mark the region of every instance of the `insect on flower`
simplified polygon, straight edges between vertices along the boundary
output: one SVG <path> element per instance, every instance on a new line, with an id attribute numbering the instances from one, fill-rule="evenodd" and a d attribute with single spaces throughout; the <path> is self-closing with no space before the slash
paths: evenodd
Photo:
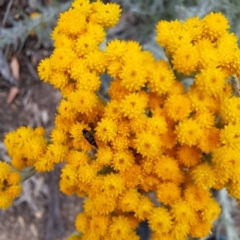
<path id="1" fill-rule="evenodd" d="M 98 147 L 95 140 L 93 136 L 88 130 L 84 129 L 83 128 L 82 132 L 85 139 L 92 145 L 98 149 Z"/>
<path id="2" fill-rule="evenodd" d="M 238 96 L 240 96 L 240 86 L 239 81 L 236 75 L 233 75 L 231 78 L 231 84 L 233 92 Z"/>

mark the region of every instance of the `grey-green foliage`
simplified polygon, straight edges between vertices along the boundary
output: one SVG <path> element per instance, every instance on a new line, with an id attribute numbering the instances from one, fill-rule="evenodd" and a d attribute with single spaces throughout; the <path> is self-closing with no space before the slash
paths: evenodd
<path id="1" fill-rule="evenodd" d="M 8 21 L 13 26 L 10 28 L 0 28 L 0 50 L 7 49 L 11 44 L 16 49 L 21 49 L 30 33 L 34 31 L 37 37 L 38 42 L 37 45 L 38 46 L 44 41 L 45 43 L 50 42 L 50 34 L 55 24 L 60 12 L 67 10 L 70 6 L 70 2 L 62 4 L 55 7 L 51 7 L 38 9 L 39 14 L 40 13 L 39 17 L 35 18 L 31 18 L 19 10 L 19 13 L 23 16 L 23 20 L 14 20 L 9 14 Z"/>
<path id="2" fill-rule="evenodd" d="M 152 0 L 129 0 L 113 1 L 111 2 L 116 2 L 121 4 L 124 12 L 130 12 L 131 17 L 133 24 L 127 25 L 125 29 L 122 33 L 117 36 L 122 39 L 127 38 L 139 41 L 139 42 L 144 43 L 148 42 L 152 37 L 153 32 L 154 34 L 156 24 L 160 20 L 165 19 L 169 20 L 177 18 L 175 4 L 176 6 L 176 1 Z"/>

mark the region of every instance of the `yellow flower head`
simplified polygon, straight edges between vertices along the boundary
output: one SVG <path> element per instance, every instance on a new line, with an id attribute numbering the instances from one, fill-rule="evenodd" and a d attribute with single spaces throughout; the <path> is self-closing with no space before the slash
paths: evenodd
<path id="1" fill-rule="evenodd" d="M 130 212 L 134 211 L 135 212 L 138 207 L 140 203 L 140 193 L 135 189 L 131 189 L 127 191 L 123 194 L 123 195 L 119 197 L 118 204 L 118 208 L 122 210 L 124 212 Z"/>
<path id="2" fill-rule="evenodd" d="M 62 73 L 69 70 L 73 61 L 75 58 L 75 54 L 73 50 L 72 49 L 56 48 L 50 58 L 51 64 L 52 69 Z"/>
<path id="3" fill-rule="evenodd" d="M 155 191 L 156 191 L 157 187 L 157 185 L 158 185 L 160 181 L 158 177 L 155 175 L 150 173 L 150 175 L 146 170 L 142 172 L 145 172 L 147 173 L 145 174 L 143 173 L 142 176 L 142 177 L 144 180 L 145 181 L 141 181 L 141 186 L 140 184 L 139 188 L 146 192 Z M 146 212 L 144 216 L 146 217 Z M 149 212 L 148 214 L 150 214 Z"/>
<path id="4" fill-rule="evenodd" d="M 214 127 L 215 123 L 216 119 L 215 121 L 216 116 L 212 113 L 208 111 L 205 112 L 197 113 L 194 115 L 194 118 L 201 126 L 202 127 L 206 129 L 212 129 L 210 128 Z"/>
<path id="5" fill-rule="evenodd" d="M 75 168 L 79 168 L 81 165 L 85 165 L 89 162 L 90 162 L 91 158 L 90 160 L 89 154 L 88 156 L 85 152 L 74 150 L 70 150 L 72 151 L 69 151 L 66 157 L 66 161 Z"/>
<path id="6" fill-rule="evenodd" d="M 228 19 L 221 13 L 215 13 L 211 12 L 211 13 L 205 16 L 202 20 L 204 27 L 204 35 L 210 39 L 214 41 L 215 40 L 222 36 L 230 27 L 228 23 Z"/>
<path id="7" fill-rule="evenodd" d="M 198 186 L 194 184 L 188 184 L 184 192 L 184 200 L 195 210 L 200 210 L 204 209 L 206 205 L 207 205 L 210 198 L 210 194 L 209 190 L 206 189 Z"/>
<path id="8" fill-rule="evenodd" d="M 46 58 L 42 60 L 38 66 L 38 73 L 41 80 L 45 82 L 49 81 L 51 72 L 51 62 L 50 58 Z"/>
<path id="9" fill-rule="evenodd" d="M 78 90 L 68 95 L 70 103 L 72 104 L 73 108 L 77 110 L 77 112 L 84 113 L 92 112 L 94 107 L 97 105 L 98 101 L 97 96 L 92 92 L 87 92 L 83 90 Z"/>
<path id="10" fill-rule="evenodd" d="M 196 85 L 193 85 L 189 90 L 187 94 L 189 96 L 192 106 L 192 110 L 201 113 L 207 111 L 209 111 L 215 114 L 216 113 L 218 113 L 220 109 L 220 105 L 218 100 L 215 98 L 206 94 L 196 87 Z"/>
<path id="11" fill-rule="evenodd" d="M 189 31 L 191 38 L 193 43 L 194 42 L 199 41 L 202 37 L 204 27 L 203 29 L 202 19 L 201 21 L 198 16 L 196 17 L 191 17 L 185 20 L 187 21 L 184 22 L 184 26 L 187 31 L 188 33 Z"/>
<path id="12" fill-rule="evenodd" d="M 185 89 L 184 84 L 183 84 L 179 81 L 175 81 L 172 86 L 170 90 L 168 92 L 168 96 L 177 95 L 175 96 L 182 95 L 185 93 Z"/>
<path id="13" fill-rule="evenodd" d="M 238 154 L 239 150 L 237 149 L 225 146 L 219 148 L 213 152 L 213 156 L 212 160 L 215 165 L 215 169 L 219 171 L 221 168 L 224 172 L 223 176 L 224 174 L 223 180 L 228 180 L 229 177 L 233 182 L 234 182 L 239 179 L 240 167 L 240 161 L 238 157 Z M 225 175 L 226 173 L 226 177 Z"/>
<path id="14" fill-rule="evenodd" d="M 119 76 L 122 80 L 120 84 L 124 86 L 131 92 L 140 90 L 141 88 L 145 86 L 145 84 L 147 81 L 147 77 L 146 72 L 144 67 L 144 63 L 143 54 L 140 52 L 132 52 L 131 58 L 130 59 L 126 59 L 121 72 Z"/>
<path id="15" fill-rule="evenodd" d="M 117 100 L 121 100 L 126 97 L 129 93 L 129 92 L 126 87 L 125 87 L 121 85 L 121 81 L 120 79 L 116 79 L 110 83 L 110 86 L 108 90 L 109 95 L 111 98 L 112 99 Z"/>
<path id="16" fill-rule="evenodd" d="M 159 95 L 167 93 L 171 88 L 174 83 L 174 80 L 175 78 L 172 72 L 168 69 L 164 67 L 163 68 L 161 63 L 156 63 L 155 70 L 153 74 L 153 78 L 149 79 L 149 83 L 150 91 L 153 92 L 157 93 Z"/>
<path id="17" fill-rule="evenodd" d="M 89 225 L 89 230 L 94 233 L 97 235 L 95 236 L 103 236 L 108 233 L 107 232 L 109 225 L 110 221 L 110 217 L 106 215 L 105 216 L 101 215 L 97 216 L 93 216 L 90 220 Z"/>
<path id="18" fill-rule="evenodd" d="M 224 73 L 218 68 L 209 68 L 202 70 L 200 73 L 195 76 L 195 79 L 196 87 L 202 91 L 203 92 L 211 96 L 211 95 L 216 96 L 222 94 L 222 93 L 226 79 L 226 77 Z"/>
<path id="19" fill-rule="evenodd" d="M 12 185 L 8 186 L 5 190 L 6 195 L 12 200 L 20 195 L 22 191 L 22 186 L 19 184 L 15 185 Z"/>
<path id="20" fill-rule="evenodd" d="M 116 122 L 111 119 L 103 118 L 102 118 L 95 130 L 96 130 L 96 134 L 97 138 L 98 139 L 106 143 L 110 141 L 113 141 L 114 139 L 117 135 L 117 126 Z"/>
<path id="21" fill-rule="evenodd" d="M 50 171 L 54 169 L 55 163 L 53 158 L 53 154 L 49 151 L 50 152 L 46 155 L 44 155 L 41 157 L 36 161 L 29 166 L 34 165 L 35 169 L 37 172 L 41 172 Z M 60 159 L 55 159 L 58 160 Z"/>
<path id="22" fill-rule="evenodd" d="M 7 177 L 9 174 L 11 169 L 10 165 L 5 162 L 0 161 L 0 183 L 4 183 L 3 182 Z"/>
<path id="23" fill-rule="evenodd" d="M 162 143 L 158 135 L 156 135 L 148 131 L 140 133 L 138 133 L 136 134 L 136 138 L 134 140 L 135 150 L 136 148 L 137 152 L 141 154 L 146 157 L 156 157 L 160 152 L 160 148 L 162 145 Z"/>
<path id="24" fill-rule="evenodd" d="M 163 147 L 166 149 L 172 149 L 177 143 L 177 139 L 176 135 L 174 131 L 171 130 L 173 129 L 168 129 L 166 133 L 162 134 L 160 137 L 161 142 L 163 143 Z"/>
<path id="25" fill-rule="evenodd" d="M 170 231 L 172 227 L 172 218 L 169 211 L 163 207 L 157 207 L 159 208 L 154 208 L 152 213 L 149 217 L 148 221 L 151 228 L 153 230 L 160 233 L 166 233 Z"/>
<path id="26" fill-rule="evenodd" d="M 230 196 L 234 197 L 235 198 L 239 201 L 240 199 L 240 192 L 239 187 L 236 187 L 236 185 L 239 186 L 239 181 L 237 182 L 231 182 L 227 184 L 227 190 Z"/>
<path id="27" fill-rule="evenodd" d="M 130 130 L 135 133 L 145 132 L 147 130 L 147 126 L 148 118 L 146 114 L 141 114 L 141 115 L 130 119 L 129 124 L 130 122 L 129 126 L 130 124 Z"/>
<path id="28" fill-rule="evenodd" d="M 61 179 L 67 181 L 67 184 L 71 186 L 73 186 L 77 184 L 78 182 L 78 177 L 76 169 L 74 168 L 75 167 L 69 164 L 67 164 L 63 167 L 65 168 L 62 168 L 61 173 L 62 171 L 61 175 Z"/>
<path id="29" fill-rule="evenodd" d="M 201 212 L 201 215 L 202 219 L 210 222 L 215 221 L 218 217 L 221 212 L 221 208 L 219 204 L 215 199 L 211 198 L 210 199 L 207 205 Z"/>
<path id="30" fill-rule="evenodd" d="M 198 49 L 199 53 L 199 68 L 202 69 L 214 68 L 219 67 L 219 52 L 215 45 L 208 39 L 204 38 L 195 44 Z"/>
<path id="31" fill-rule="evenodd" d="M 188 223 L 193 224 L 196 220 L 196 213 L 194 209 L 185 201 L 183 199 L 172 205 L 172 207 L 171 212 L 174 218 L 178 221 L 183 221 L 183 220 L 187 222 Z"/>
<path id="32" fill-rule="evenodd" d="M 193 42 L 192 41 L 192 40 L 190 32 L 185 29 L 183 23 L 182 26 L 180 28 L 176 29 L 174 29 L 175 31 L 172 35 L 170 39 L 169 40 L 168 49 L 170 54 L 169 55 L 169 59 L 171 56 L 171 54 L 175 54 L 173 53 L 177 51 L 177 49 L 183 45 L 188 45 Z"/>
<path id="33" fill-rule="evenodd" d="M 118 135 L 118 137 L 112 142 L 112 146 L 114 150 L 119 151 L 123 151 L 129 148 L 130 144 L 130 139 L 125 137 L 125 136 Z"/>
<path id="34" fill-rule="evenodd" d="M 102 215 L 106 215 L 112 213 L 116 207 L 116 199 L 113 197 L 108 197 L 110 196 L 103 193 L 101 194 L 97 194 L 94 199 L 93 202 L 93 204 L 87 207 L 87 204 L 84 204 L 84 209 L 88 215 L 97 215 L 101 214 Z M 105 200 L 108 199 L 108 201 Z M 87 203 L 87 202 L 88 201 L 84 202 Z"/>
<path id="35" fill-rule="evenodd" d="M 54 143 L 61 144 L 65 144 L 67 141 L 67 136 L 65 132 L 60 128 L 56 128 L 52 130 L 51 135 L 51 139 Z"/>
<path id="36" fill-rule="evenodd" d="M 186 144 L 190 146 L 196 145 L 198 140 L 201 138 L 202 134 L 202 130 L 200 126 L 196 121 L 191 118 L 187 119 L 186 119 L 180 122 L 179 123 L 176 127 L 176 132 L 178 139 L 181 143 L 182 144 Z"/>
<path id="37" fill-rule="evenodd" d="M 228 147 L 230 147 L 234 149 L 240 149 L 240 129 L 233 124 L 227 124 L 229 125 L 225 125 L 224 129 L 221 129 L 220 134 L 220 139 L 221 143 Z"/>
<path id="38" fill-rule="evenodd" d="M 60 19 L 59 17 L 58 24 L 59 32 L 72 37 L 72 36 L 76 37 L 80 35 L 80 34 L 84 32 L 86 25 L 86 16 L 84 16 L 78 8 L 72 9 L 74 8 L 70 8 L 69 10 L 65 12 L 60 14 Z"/>
<path id="39" fill-rule="evenodd" d="M 112 161 L 113 168 L 117 171 L 123 172 L 124 171 L 130 169 L 133 164 L 135 159 L 134 158 L 133 154 L 129 151 L 125 150 L 124 152 L 120 151 L 115 153 L 113 157 L 113 163 Z"/>
<path id="40" fill-rule="evenodd" d="M 229 171 L 223 171 L 222 167 L 217 164 L 214 164 L 213 167 L 213 172 L 215 179 L 215 183 L 213 187 L 214 189 L 219 190 L 225 187 L 226 186 L 229 179 L 230 178 Z"/>
<path id="41" fill-rule="evenodd" d="M 65 88 L 69 85 L 70 79 L 69 81 L 69 76 L 67 74 L 59 72 L 60 71 L 53 71 L 49 80 L 50 84 L 51 84 L 56 88 L 61 90 Z"/>
<path id="42" fill-rule="evenodd" d="M 123 172 L 120 172 L 121 177 L 124 179 L 126 187 L 129 188 L 133 188 L 139 185 L 142 181 L 142 176 L 141 167 L 137 164 L 133 164 L 130 168 Z"/>
<path id="43" fill-rule="evenodd" d="M 119 107 L 119 102 L 116 100 L 110 100 L 112 101 L 108 102 L 105 108 L 104 116 L 107 118 L 110 118 L 114 120 L 118 119 L 122 117 L 122 113 Z"/>
<path id="44" fill-rule="evenodd" d="M 156 41 L 162 46 L 164 47 L 168 47 L 169 43 L 169 39 L 171 39 L 176 31 L 180 29 L 183 29 L 183 27 L 182 23 L 178 20 L 173 21 L 169 22 L 162 20 L 163 21 L 159 21 L 159 24 L 158 22 L 156 30 L 157 32 L 157 37 Z M 171 49 L 170 50 L 171 52 Z"/>
<path id="45" fill-rule="evenodd" d="M 235 96 L 230 97 L 232 98 L 225 98 L 222 104 L 221 105 L 221 116 L 224 122 L 225 123 L 229 123 L 236 124 L 240 122 L 240 110 L 239 112 L 240 106 L 240 98 Z"/>
<path id="46" fill-rule="evenodd" d="M 89 53 L 97 49 L 98 45 L 97 47 L 98 44 L 95 39 L 94 37 L 88 35 L 88 34 L 84 34 L 80 36 L 79 37 L 76 42 L 75 49 L 76 52 L 79 57 L 83 57 Z"/>
<path id="47" fill-rule="evenodd" d="M 96 51 L 89 52 L 86 57 L 86 61 L 87 65 L 90 70 L 90 71 L 94 71 L 98 74 L 104 73 L 106 69 L 106 58 L 105 53 L 99 50 L 94 50 Z"/>
<path id="48" fill-rule="evenodd" d="M 148 105 L 149 109 L 154 110 L 152 109 L 157 109 L 162 106 L 163 106 L 165 99 L 163 96 L 159 96 L 157 93 L 151 92 L 149 94 L 149 100 Z"/>
<path id="49" fill-rule="evenodd" d="M 28 166 L 28 162 L 21 156 L 13 156 L 11 160 L 11 164 L 15 169 L 19 170 L 23 169 Z"/>
<path id="50" fill-rule="evenodd" d="M 17 172 L 10 172 L 7 177 L 7 180 L 8 184 L 13 185 L 19 184 L 21 180 L 21 175 Z"/>
<path id="51" fill-rule="evenodd" d="M 54 39 L 54 43 L 53 44 L 55 48 L 73 49 L 74 49 L 75 43 L 74 39 L 70 38 L 66 35 L 62 33 L 60 33 L 58 32 L 59 28 L 57 25 L 53 31 L 52 36 L 51 34 L 53 41 Z"/>
<path id="52" fill-rule="evenodd" d="M 205 236 L 209 235 L 211 233 L 212 223 L 208 221 L 204 220 L 203 221 L 199 215 L 196 221 L 192 226 L 191 224 L 190 231 L 191 232 L 189 232 L 192 237 L 197 238 L 203 238 Z"/>
<path id="53" fill-rule="evenodd" d="M 218 43 L 219 61 L 219 62 L 223 69 L 229 70 L 227 72 L 231 74 L 232 69 L 236 51 L 238 48 L 238 43 L 237 45 L 238 40 L 237 36 L 236 36 L 232 33 L 225 33 L 222 37 L 218 39 L 217 43 Z"/>
<path id="54" fill-rule="evenodd" d="M 142 195 L 140 195 L 139 203 L 137 208 L 135 212 L 135 217 L 136 217 L 141 221 L 148 219 L 151 215 L 154 208 L 154 205 L 152 201 L 149 197 Z"/>
<path id="55" fill-rule="evenodd" d="M 90 220 L 85 213 L 82 213 L 78 214 L 75 220 L 75 226 L 78 231 L 82 233 L 85 233 L 87 231 L 89 224 L 89 220 Z"/>
<path id="56" fill-rule="evenodd" d="M 40 137 L 44 137 L 46 133 L 45 129 L 42 127 L 38 127 L 34 129 L 34 133 L 38 136 Z"/>
<path id="57" fill-rule="evenodd" d="M 116 216 L 118 217 L 113 217 L 109 229 L 109 233 L 112 239 L 128 239 L 132 234 L 133 236 L 133 231 L 134 231 L 131 227 L 129 222 L 128 222 L 126 217 L 122 216 Z M 132 239 L 134 238 L 129 238 Z"/>
<path id="58" fill-rule="evenodd" d="M 64 161 L 66 156 L 68 152 L 68 147 L 64 145 L 58 144 L 49 144 L 47 148 L 47 150 L 46 155 L 50 158 L 52 162 L 57 163 Z"/>
<path id="59" fill-rule="evenodd" d="M 74 0 L 72 4 L 72 7 L 79 10 L 81 13 L 82 14 L 86 16 L 88 16 L 91 12 L 91 5 L 89 0 Z"/>
<path id="60" fill-rule="evenodd" d="M 180 200 L 181 196 L 181 190 L 179 186 L 175 183 L 169 182 L 165 182 L 167 183 L 162 183 L 157 186 L 156 194 L 157 194 L 158 201 L 164 204 L 165 205 L 171 205 L 175 203 Z"/>
<path id="61" fill-rule="evenodd" d="M 96 43 L 98 44 L 104 41 L 106 36 L 106 31 L 105 33 L 104 27 L 99 24 L 91 23 L 89 21 L 88 26 L 86 33 L 93 38 L 94 38 Z"/>
<path id="62" fill-rule="evenodd" d="M 178 121 L 183 120 L 183 119 L 188 117 L 191 111 L 191 106 L 189 98 L 185 95 L 170 95 L 166 100 L 164 106 L 164 108 L 169 118 L 173 119 L 174 121 Z"/>
<path id="63" fill-rule="evenodd" d="M 93 92 L 98 91 L 101 84 L 100 77 L 96 74 L 95 73 L 84 70 L 81 74 L 81 76 L 77 79 L 76 88 L 76 89 L 83 90 L 87 92 Z"/>
<path id="64" fill-rule="evenodd" d="M 178 162 L 185 167 L 191 167 L 195 166 L 201 162 L 202 154 L 201 150 L 197 148 L 194 146 L 182 145 L 183 146 L 179 146 L 177 154 L 178 156 Z"/>
<path id="65" fill-rule="evenodd" d="M 121 194 L 122 194 L 125 189 L 124 181 L 123 180 L 120 175 L 111 173 L 104 177 L 103 182 L 102 190 L 107 196 L 112 197 L 116 197 Z"/>
<path id="66" fill-rule="evenodd" d="M 23 148 L 26 148 L 25 155 L 26 158 L 37 160 L 40 157 L 47 151 L 47 143 L 46 139 L 45 139 L 41 137 L 35 137 L 31 139 L 31 146 L 27 146 L 27 145 Z"/>
<path id="67" fill-rule="evenodd" d="M 90 22 L 93 22 L 101 25 L 108 28 L 112 27 L 116 24 L 118 23 L 120 16 L 121 10 L 119 5 L 114 3 L 110 3 L 104 4 L 102 2 L 98 1 L 91 4 L 92 6 L 92 13 L 90 16 Z"/>
<path id="68" fill-rule="evenodd" d="M 75 109 L 72 103 L 68 101 L 63 99 L 63 100 L 60 101 L 58 108 L 58 113 L 63 116 L 67 118 L 72 120 L 76 118 L 77 113 L 77 109 Z"/>
<path id="69" fill-rule="evenodd" d="M 174 69 L 175 69 L 179 72 L 188 75 L 196 71 L 199 61 L 199 52 L 196 46 L 195 46 L 191 44 L 184 44 L 180 46 L 179 47 L 175 52 L 174 52 L 172 61 Z"/>
<path id="70" fill-rule="evenodd" d="M 112 149 L 108 147 L 103 147 L 105 148 L 100 147 L 97 152 L 96 155 L 97 159 L 95 160 L 98 161 L 100 164 L 105 165 L 110 165 L 111 161 L 112 161 L 113 155 Z"/>
<path id="71" fill-rule="evenodd" d="M 80 166 L 78 170 L 78 176 L 80 181 L 84 183 L 90 184 L 94 179 L 97 173 L 97 169 L 94 168 L 94 166 L 87 164 L 83 164 L 85 165 Z"/>
<path id="72" fill-rule="evenodd" d="M 163 134 L 167 132 L 167 124 L 166 119 L 162 116 L 154 115 L 150 118 L 147 118 L 147 123 L 146 121 L 147 126 L 147 130 L 151 131 L 154 135 Z"/>
<path id="73" fill-rule="evenodd" d="M 163 180 L 167 180 L 175 182 L 178 182 L 179 174 L 180 176 L 180 170 L 177 162 L 178 161 L 173 158 L 166 156 L 161 156 L 157 161 L 155 165 L 154 170 L 158 177 L 162 179 Z"/>
<path id="74" fill-rule="evenodd" d="M 208 164 L 206 163 L 202 163 L 197 166 L 191 171 L 192 177 L 194 181 L 195 184 L 203 188 L 209 189 L 210 188 L 214 185 L 215 181 L 215 179 L 212 167 Z"/>
<path id="75" fill-rule="evenodd" d="M 148 99 L 144 96 L 137 93 L 133 93 L 128 95 L 121 101 L 120 106 L 121 110 L 124 116 L 128 117 L 129 118 L 137 117 L 145 112 L 146 106 L 147 108 L 147 103 Z"/>
<path id="76" fill-rule="evenodd" d="M 6 210 L 10 205 L 11 207 L 12 201 L 12 199 L 4 192 L 0 192 L 0 209 Z"/>
<path id="77" fill-rule="evenodd" d="M 106 47 L 106 52 L 107 60 L 110 62 L 116 60 L 120 61 L 120 62 L 124 60 L 122 58 L 126 50 L 127 44 L 127 42 L 123 41 L 121 41 L 116 39 L 109 42 L 108 43 Z"/>

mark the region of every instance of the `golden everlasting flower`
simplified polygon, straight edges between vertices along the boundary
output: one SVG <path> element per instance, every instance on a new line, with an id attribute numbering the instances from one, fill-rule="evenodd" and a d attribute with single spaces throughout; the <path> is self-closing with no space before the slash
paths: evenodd
<path id="1" fill-rule="evenodd" d="M 168 117 L 174 120 L 175 121 L 180 121 L 188 117 L 191 112 L 191 104 L 189 98 L 185 95 L 170 95 L 166 100 L 164 106 L 164 108 L 167 113 Z"/>
<path id="2" fill-rule="evenodd" d="M 157 207 L 159 208 L 154 208 L 152 213 L 149 217 L 148 221 L 151 228 L 152 229 L 157 232 L 162 233 L 166 233 L 170 231 L 172 227 L 172 218 L 169 211 L 166 208 L 162 207 Z"/>
<path id="3" fill-rule="evenodd" d="M 113 141 L 117 134 L 117 126 L 116 122 L 115 122 L 111 119 L 103 118 L 96 128 L 96 135 L 98 139 L 104 142 L 106 142 Z"/>
<path id="4" fill-rule="evenodd" d="M 145 107 L 146 109 L 148 99 L 147 98 L 146 96 L 141 95 L 137 93 L 133 93 L 128 95 L 121 101 L 121 110 L 124 116 L 128 117 L 129 118 L 137 117 L 138 116 L 145 112 Z"/>
<path id="5" fill-rule="evenodd" d="M 167 239 L 184 240 L 203 237 L 209 233 L 212 227 L 212 223 L 220 213 L 220 206 L 211 196 L 211 189 L 227 189 L 229 193 L 239 201 L 240 197 L 240 162 L 239 158 L 240 134 L 238 127 L 240 121 L 239 106 L 240 53 L 235 35 L 229 32 L 228 20 L 220 13 L 210 13 L 201 20 L 197 17 L 189 18 L 184 22 L 177 20 L 169 22 L 161 20 L 157 25 L 157 42 L 163 46 L 168 60 L 156 60 L 151 52 L 144 50 L 139 42 L 114 40 L 107 42 L 107 28 L 111 27 L 119 21 L 121 10 L 118 4 L 86 0 L 75 0 L 68 11 L 62 13 L 52 35 L 54 46 L 53 54 L 40 63 L 38 69 L 40 78 L 59 89 L 64 99 L 59 103 L 55 120 L 55 128 L 51 131 L 50 140 L 46 138 L 44 129 L 39 127 L 34 130 L 29 127 L 22 127 L 6 135 L 4 142 L 11 159 L 11 165 L 0 163 L 0 208 L 6 209 L 21 192 L 21 177 L 13 168 L 20 170 L 27 167 L 36 171 L 52 171 L 56 165 L 63 162 L 59 185 L 60 190 L 66 194 L 84 197 L 83 212 L 77 216 L 75 223 L 78 234 L 72 235 L 69 239 L 93 240 L 106 239 L 135 240 L 140 239 L 135 230 L 141 221 L 148 221 L 154 239 Z M 101 86 L 102 73 L 111 77 L 108 89 Z M 157 203 L 151 199 L 149 194 L 156 194 Z"/>
<path id="6" fill-rule="evenodd" d="M 176 184 L 171 182 L 167 182 L 165 183 L 160 183 L 157 187 L 157 192 L 156 190 L 157 197 L 159 201 L 160 202 L 166 205 L 170 204 L 171 205 L 172 205 L 178 201 L 180 200 L 181 195 L 181 191 L 180 187 Z"/>
<path id="7" fill-rule="evenodd" d="M 190 44 L 183 44 L 183 46 L 180 46 L 173 55 L 173 59 L 172 61 L 174 68 L 179 72 L 188 75 L 196 71 L 199 61 L 199 53 L 197 47 L 189 43 Z"/>
<path id="8" fill-rule="evenodd" d="M 178 139 L 181 143 L 181 144 L 185 144 L 191 146 L 196 145 L 198 140 L 201 138 L 203 132 L 200 126 L 196 121 L 191 118 L 179 122 L 179 123 L 176 127 L 176 132 Z"/>
<path id="9" fill-rule="evenodd" d="M 221 13 L 215 13 L 211 12 L 211 13 L 204 17 L 203 21 L 204 29 L 204 35 L 212 40 L 213 40 L 217 39 L 223 35 L 230 27 L 228 23 L 228 19 Z"/>

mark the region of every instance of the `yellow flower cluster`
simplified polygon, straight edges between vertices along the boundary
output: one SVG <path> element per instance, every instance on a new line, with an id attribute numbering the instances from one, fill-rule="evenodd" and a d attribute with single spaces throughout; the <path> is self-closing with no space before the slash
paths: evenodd
<path id="1" fill-rule="evenodd" d="M 22 128 L 8 134 L 4 140 L 12 160 L 12 165 L 19 170 L 27 166 L 34 166 L 37 171 L 51 171 L 58 162 L 67 162 L 61 171 L 60 190 L 67 195 L 76 194 L 81 197 L 87 197 L 84 203 L 84 212 L 78 215 L 75 222 L 76 229 L 82 234 L 72 236 L 68 239 L 94 240 L 105 239 L 135 240 L 140 238 L 134 231 L 141 221 L 147 221 L 152 231 L 152 239 L 183 240 L 189 237 L 198 238 L 206 236 L 210 231 L 221 210 L 219 205 L 211 195 L 210 188 L 221 189 L 226 186 L 230 194 L 240 200 L 240 164 L 238 156 L 240 148 L 240 132 L 237 127 L 240 122 L 240 100 L 227 80 L 233 75 L 240 76 L 240 51 L 237 45 L 237 37 L 229 31 L 228 20 L 220 13 L 211 13 L 202 19 L 190 18 L 183 23 L 177 20 L 170 22 L 160 21 L 157 26 L 157 42 L 165 48 L 170 62 L 155 59 L 151 53 L 143 50 L 138 42 L 114 40 L 108 43 L 104 50 L 98 46 L 106 38 L 105 30 L 118 22 L 121 10 L 117 4 L 110 3 L 104 4 L 99 1 L 91 3 L 87 0 L 75 0 L 69 11 L 62 13 L 52 36 L 55 48 L 51 57 L 42 61 L 38 69 L 40 77 L 43 81 L 48 81 L 62 92 L 64 98 L 59 105 L 55 121 L 56 128 L 51 131 L 51 144 L 45 140 L 43 129 Z M 113 77 L 108 92 L 108 103 L 99 98 L 100 76 L 103 72 Z M 186 91 L 183 84 L 175 78 L 174 70 L 186 75 L 194 75 L 194 82 Z M 147 194 L 153 191 L 160 204 L 156 205 Z M 83 135 L 83 130 L 88 133 L 89 138 Z M 92 145 L 94 138 L 97 143 Z"/>
<path id="2" fill-rule="evenodd" d="M 11 170 L 11 166 L 5 162 L 0 161 L 0 207 L 1 209 L 5 209 L 12 205 L 13 200 L 20 195 L 22 190 L 20 182 L 21 181 L 21 177 L 19 173 L 16 172 Z"/>
<path id="3" fill-rule="evenodd" d="M 21 127 L 13 132 L 9 132 L 4 139 L 4 143 L 6 147 L 11 158 L 11 166 L 18 170 L 21 170 L 27 167 L 34 166 L 36 169 L 42 156 L 46 157 L 46 151 L 50 146 L 45 138 L 45 131 L 43 127 L 39 127 L 34 130 L 29 127 Z"/>

